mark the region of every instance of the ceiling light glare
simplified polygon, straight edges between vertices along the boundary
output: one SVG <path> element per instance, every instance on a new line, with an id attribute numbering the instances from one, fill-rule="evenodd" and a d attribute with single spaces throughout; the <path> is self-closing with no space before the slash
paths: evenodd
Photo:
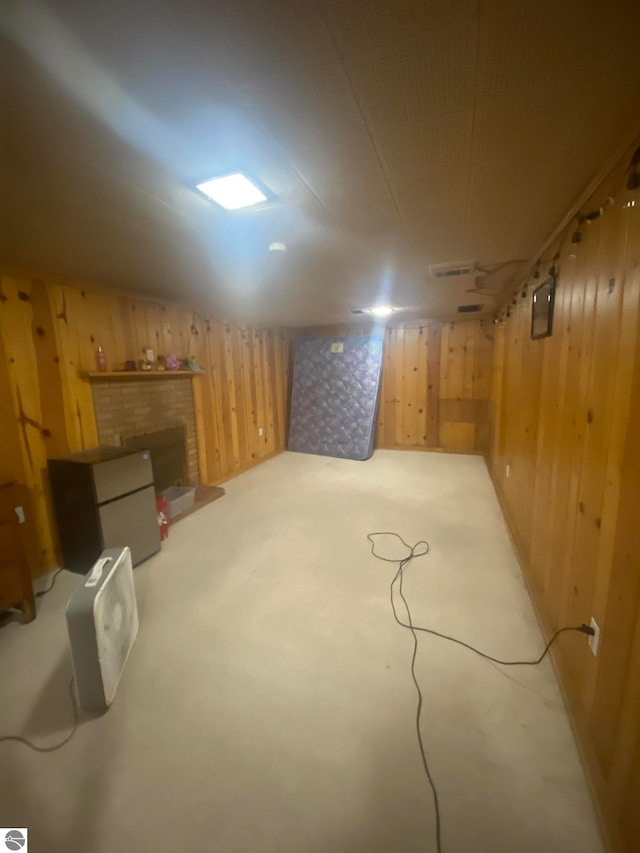
<path id="1" fill-rule="evenodd" d="M 197 185 L 197 189 L 204 193 L 208 198 L 227 210 L 235 210 L 250 207 L 267 201 L 266 195 L 242 173 L 235 173 L 206 181 Z"/>
<path id="2" fill-rule="evenodd" d="M 273 242 L 268 246 L 269 252 L 282 253 L 286 252 L 287 248 L 285 244 L 281 242 Z"/>
<path id="3" fill-rule="evenodd" d="M 369 309 L 371 313 L 376 316 L 383 317 L 388 316 L 393 313 L 395 309 L 391 306 L 385 305 L 379 305 L 373 307 Z"/>

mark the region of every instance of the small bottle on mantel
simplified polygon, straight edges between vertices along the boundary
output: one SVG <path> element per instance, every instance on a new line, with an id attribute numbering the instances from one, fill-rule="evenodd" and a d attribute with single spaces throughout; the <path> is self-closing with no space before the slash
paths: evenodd
<path id="1" fill-rule="evenodd" d="M 101 346 L 98 346 L 96 354 L 96 367 L 98 372 L 106 372 L 107 369 L 106 358 Z"/>

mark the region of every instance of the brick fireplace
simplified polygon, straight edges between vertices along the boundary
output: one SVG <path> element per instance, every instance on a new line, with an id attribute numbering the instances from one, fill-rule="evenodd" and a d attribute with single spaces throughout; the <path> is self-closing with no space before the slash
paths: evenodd
<path id="1" fill-rule="evenodd" d="M 123 445 L 127 439 L 133 436 L 183 426 L 185 437 L 186 474 L 189 485 L 197 485 L 199 481 L 197 446 L 192 381 L 191 377 L 163 377 L 101 380 L 92 382 L 92 389 L 99 441 L 101 445 Z"/>

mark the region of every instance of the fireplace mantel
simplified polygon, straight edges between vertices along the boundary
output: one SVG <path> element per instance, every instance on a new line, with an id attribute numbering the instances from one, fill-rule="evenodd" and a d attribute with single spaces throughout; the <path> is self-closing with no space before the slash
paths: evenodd
<path id="1" fill-rule="evenodd" d="M 149 371 L 117 371 L 89 372 L 81 375 L 90 381 L 103 380 L 137 380 L 160 379 L 167 379 L 185 377 L 195 377 L 201 375 L 203 371 L 179 370 L 172 370 L 158 371 L 151 370 Z"/>

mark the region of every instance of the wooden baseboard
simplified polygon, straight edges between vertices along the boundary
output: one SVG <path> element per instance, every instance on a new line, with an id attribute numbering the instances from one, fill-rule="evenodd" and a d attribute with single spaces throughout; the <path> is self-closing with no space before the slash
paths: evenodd
<path id="1" fill-rule="evenodd" d="M 609 853 L 631 853 L 621 836 L 612 808 L 608 801 L 606 782 L 600 771 L 595 751 L 590 742 L 588 726 L 587 722 L 571 703 L 566 691 L 562 673 L 562 666 L 557 650 L 551 647 L 550 655 L 579 754 L 596 814 L 603 842 Z M 545 605 L 531 581 L 533 574 L 527 555 L 508 507 L 507 502 L 501 487 L 493 472 L 489 459 L 485 458 L 489 475 L 506 522 L 508 531 L 521 568 L 524 581 L 543 635 L 547 641 L 554 631 L 546 614 Z"/>
<path id="2" fill-rule="evenodd" d="M 430 447 L 422 445 L 413 446 L 411 445 L 380 445 L 373 449 L 378 450 L 418 451 L 420 452 L 439 453 L 461 455 L 485 456 L 482 450 L 458 450 L 439 447 Z"/>

